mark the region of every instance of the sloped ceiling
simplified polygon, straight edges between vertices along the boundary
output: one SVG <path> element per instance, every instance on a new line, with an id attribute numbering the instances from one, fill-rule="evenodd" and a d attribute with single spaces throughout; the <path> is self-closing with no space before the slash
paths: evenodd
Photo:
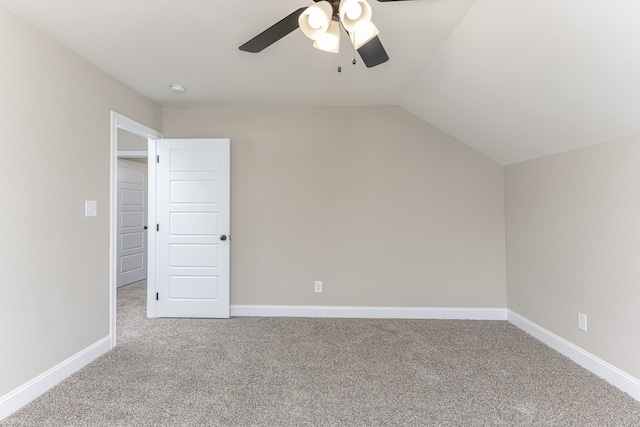
<path id="1" fill-rule="evenodd" d="M 405 108 L 504 165 L 640 133 L 640 2 L 634 0 L 477 0 L 467 14 L 443 45 L 400 103 Z"/>
<path id="2" fill-rule="evenodd" d="M 238 46 L 298 8 L 313 3 L 309 0 L 0 0 L 0 4 L 124 83 L 162 105 L 399 105 L 504 165 L 640 133 L 640 3 L 636 0 L 422 0 L 382 3 L 372 0 L 373 18 L 391 60 L 370 70 L 360 62 L 352 66 L 353 52 L 344 36 L 339 55 L 317 51 L 299 30 L 258 54 L 240 52 Z M 188 92 L 177 96 L 168 90 L 171 83 L 183 83 Z"/>

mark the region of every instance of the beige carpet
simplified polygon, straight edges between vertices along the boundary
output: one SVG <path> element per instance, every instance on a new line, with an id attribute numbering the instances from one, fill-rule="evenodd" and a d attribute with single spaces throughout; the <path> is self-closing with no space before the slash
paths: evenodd
<path id="1" fill-rule="evenodd" d="M 144 286 L 134 285 L 119 289 L 118 305 L 119 346 L 0 424 L 4 426 L 440 426 L 640 426 L 640 403 L 604 382 L 505 321 L 366 320 L 344 319 L 235 318 L 229 320 L 149 319 L 144 318 Z"/>

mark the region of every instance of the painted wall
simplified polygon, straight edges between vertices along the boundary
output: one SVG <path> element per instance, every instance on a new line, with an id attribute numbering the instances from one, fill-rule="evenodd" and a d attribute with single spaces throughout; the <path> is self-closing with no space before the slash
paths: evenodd
<path id="1" fill-rule="evenodd" d="M 398 107 L 283 108 L 165 107 L 162 130 L 167 138 L 230 137 L 232 162 L 232 237 L 231 304 L 283 304 L 432 307 L 506 307 L 503 167 Z M 313 293 L 313 280 L 324 281 L 323 294 Z"/>
<path id="2" fill-rule="evenodd" d="M 640 135 L 588 148 L 508 166 L 505 170 L 506 190 L 507 226 L 508 308 L 634 376 L 640 379 L 640 309 Z M 588 315 L 588 332 L 584 333 L 577 328 L 577 312 Z"/>
<path id="3" fill-rule="evenodd" d="M 144 138 L 122 129 L 117 129 L 117 141 L 118 145 L 117 147 L 118 151 L 148 151 L 148 140 Z"/>
<path id="4" fill-rule="evenodd" d="M 0 79 L 3 83 L 0 98 L 0 140 L 3 156 L 0 178 L 2 189 L 2 208 L 0 212 L 0 381 L 0 397 L 20 386 L 109 334 L 109 185 L 110 109 L 157 129 L 161 128 L 161 108 L 105 74 L 0 7 Z M 97 200 L 98 217 L 84 218 L 84 200 Z"/>

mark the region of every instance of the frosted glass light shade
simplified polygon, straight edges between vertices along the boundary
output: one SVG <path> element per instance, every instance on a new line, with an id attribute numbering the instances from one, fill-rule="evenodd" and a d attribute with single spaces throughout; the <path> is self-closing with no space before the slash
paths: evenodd
<path id="1" fill-rule="evenodd" d="M 315 40 L 313 46 L 318 49 L 328 52 L 335 53 L 339 53 L 340 37 L 340 26 L 339 22 L 332 20 L 327 31 L 319 38 Z"/>
<path id="2" fill-rule="evenodd" d="M 351 33 L 352 42 L 355 48 L 358 49 L 367 43 L 372 39 L 379 34 L 379 31 L 371 20 L 367 25 L 361 25 L 358 31 Z"/>
<path id="3" fill-rule="evenodd" d="M 326 1 L 320 1 L 310 6 L 302 12 L 298 19 L 298 22 L 301 29 L 306 36 L 313 40 L 317 40 L 322 37 L 328 30 L 331 24 L 332 20 L 333 9 L 330 3 Z"/>
<path id="4" fill-rule="evenodd" d="M 340 20 L 345 29 L 349 32 L 358 32 L 361 25 L 366 25 L 371 21 L 372 13 L 370 5 L 364 0 L 341 0 L 338 11 Z"/>

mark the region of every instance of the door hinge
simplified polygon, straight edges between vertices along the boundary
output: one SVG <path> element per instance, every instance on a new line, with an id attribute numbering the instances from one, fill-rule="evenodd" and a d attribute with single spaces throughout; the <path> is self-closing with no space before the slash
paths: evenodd
<path id="1" fill-rule="evenodd" d="M 156 229 L 159 233 L 159 224 L 156 225 Z"/>
<path id="2" fill-rule="evenodd" d="M 158 154 L 156 157 L 156 162 L 159 163 L 160 161 L 160 157 Z"/>
<path id="3" fill-rule="evenodd" d="M 156 293 L 156 301 L 160 300 L 159 299 L 159 293 Z"/>

